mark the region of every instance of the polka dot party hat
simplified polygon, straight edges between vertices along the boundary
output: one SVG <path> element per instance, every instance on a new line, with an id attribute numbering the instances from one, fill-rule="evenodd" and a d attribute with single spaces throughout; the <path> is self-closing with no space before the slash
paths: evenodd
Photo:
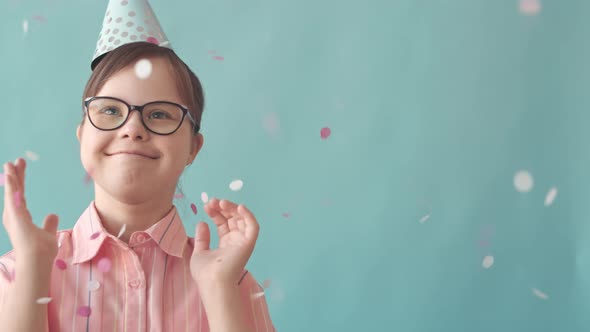
<path id="1" fill-rule="evenodd" d="M 172 48 L 158 21 L 150 5 L 147 0 L 110 0 L 107 9 L 103 24 L 102 31 L 100 32 L 96 48 L 91 65 L 92 71 L 103 57 L 110 51 L 124 44 L 141 41 L 153 43 L 163 47 Z"/>

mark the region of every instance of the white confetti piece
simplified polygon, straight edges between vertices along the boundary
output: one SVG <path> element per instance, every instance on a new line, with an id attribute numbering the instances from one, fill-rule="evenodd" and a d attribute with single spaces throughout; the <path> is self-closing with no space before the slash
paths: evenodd
<path id="1" fill-rule="evenodd" d="M 148 79 L 152 72 L 152 63 L 147 59 L 140 59 L 135 65 L 135 73 L 138 78 L 143 80 Z"/>
<path id="2" fill-rule="evenodd" d="M 37 298 L 36 303 L 41 304 L 49 304 L 47 303 L 51 302 L 52 298 L 48 297 L 42 297 L 38 299 Z"/>
<path id="3" fill-rule="evenodd" d="M 424 223 L 428 220 L 430 219 L 430 214 L 428 214 L 424 216 L 418 221 L 423 224 Z"/>
<path id="4" fill-rule="evenodd" d="M 548 295 L 541 291 L 535 288 L 532 289 L 533 294 L 539 298 L 544 300 L 548 299 Z"/>
<path id="5" fill-rule="evenodd" d="M 23 20 L 23 25 L 22 23 L 23 29 L 23 30 L 25 34 L 28 33 L 29 27 L 29 25 L 28 20 Z"/>
<path id="6" fill-rule="evenodd" d="M 229 188 L 233 191 L 238 191 L 242 189 L 243 185 L 243 181 L 241 180 L 235 180 L 230 183 Z"/>
<path id="7" fill-rule="evenodd" d="M 119 232 L 117 237 L 119 238 L 125 233 L 126 229 L 126 224 L 124 224 L 121 228 Z"/>
<path id="8" fill-rule="evenodd" d="M 208 194 L 206 192 L 202 192 L 201 195 L 201 199 L 203 203 L 207 203 L 209 200 Z"/>
<path id="9" fill-rule="evenodd" d="M 486 256 L 485 256 L 482 263 L 482 267 L 486 269 L 489 269 L 494 263 L 494 257 L 490 255 Z"/>
<path id="10" fill-rule="evenodd" d="M 39 156 L 34 152 L 30 151 L 26 151 L 25 153 L 27 157 L 28 158 L 32 161 L 36 161 L 39 160 Z"/>
<path id="11" fill-rule="evenodd" d="M 550 189 L 545 198 L 544 206 L 548 206 L 552 205 L 557 195 L 558 191 L 556 187 L 554 187 Z"/>
<path id="12" fill-rule="evenodd" d="M 516 173 L 514 177 L 514 185 L 517 191 L 522 192 L 529 192 L 533 188 L 534 182 L 532 175 L 527 171 L 525 170 L 521 170 Z"/>
<path id="13" fill-rule="evenodd" d="M 252 295 L 252 299 L 256 299 L 264 296 L 265 292 L 263 291 L 261 292 L 253 293 Z"/>
<path id="14" fill-rule="evenodd" d="M 95 291 L 99 289 L 100 288 L 100 284 L 99 282 L 95 280 L 91 280 L 88 285 L 88 290 L 91 291 Z"/>

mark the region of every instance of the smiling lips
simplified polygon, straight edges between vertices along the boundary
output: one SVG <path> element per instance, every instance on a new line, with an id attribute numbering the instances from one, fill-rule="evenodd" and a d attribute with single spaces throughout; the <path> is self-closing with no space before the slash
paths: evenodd
<path id="1" fill-rule="evenodd" d="M 157 159 L 157 157 L 149 156 L 151 155 L 142 152 L 136 151 L 121 151 L 111 154 L 107 154 L 110 156 L 121 154 L 134 155 L 135 155 L 151 159 Z"/>

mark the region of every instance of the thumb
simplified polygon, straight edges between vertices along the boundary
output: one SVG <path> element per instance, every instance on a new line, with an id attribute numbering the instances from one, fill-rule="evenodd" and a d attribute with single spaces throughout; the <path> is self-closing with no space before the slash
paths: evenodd
<path id="1" fill-rule="evenodd" d="M 56 234 L 58 227 L 59 220 L 58 216 L 54 214 L 50 214 L 45 217 L 43 224 L 43 229 L 51 233 L 52 234 Z"/>
<path id="2" fill-rule="evenodd" d="M 194 253 L 199 253 L 203 251 L 209 250 L 210 246 L 210 232 L 208 224 L 204 222 L 199 222 L 196 227 Z"/>

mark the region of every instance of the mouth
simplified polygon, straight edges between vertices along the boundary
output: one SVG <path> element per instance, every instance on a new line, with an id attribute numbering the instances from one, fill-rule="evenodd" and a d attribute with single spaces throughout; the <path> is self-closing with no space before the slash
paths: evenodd
<path id="1" fill-rule="evenodd" d="M 120 156 L 138 158 L 145 158 L 154 160 L 159 158 L 150 156 L 141 153 L 133 152 L 117 152 L 119 153 L 109 154 L 105 154 L 108 156 Z"/>

